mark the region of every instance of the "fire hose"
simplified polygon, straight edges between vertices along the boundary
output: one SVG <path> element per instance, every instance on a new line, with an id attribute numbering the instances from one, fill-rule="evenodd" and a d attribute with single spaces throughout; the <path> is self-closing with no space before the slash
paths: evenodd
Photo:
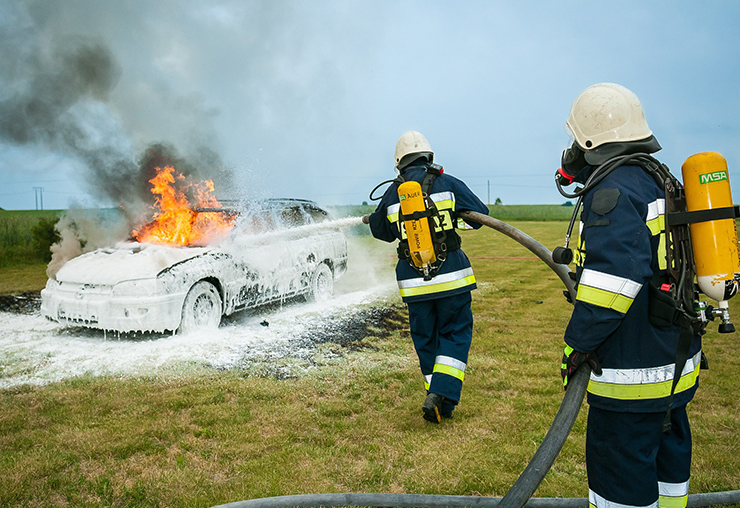
<path id="1" fill-rule="evenodd" d="M 582 405 L 590 375 L 590 368 L 584 363 L 571 379 L 560 406 L 547 433 L 526 468 L 503 497 L 403 494 L 367 493 L 311 494 L 280 496 L 240 501 L 216 506 L 211 508 L 264 508 L 361 506 L 389 508 L 396 507 L 423 508 L 462 507 L 501 508 L 587 508 L 590 502 L 585 498 L 531 498 L 554 462 L 572 428 Z M 567 266 L 555 263 L 552 259 L 551 251 L 528 235 L 508 224 L 492 217 L 471 211 L 460 212 L 462 218 L 487 226 L 508 236 L 528 249 L 548 265 L 562 280 L 573 300 L 575 299 L 575 284 L 570 275 L 571 270 Z M 740 490 L 688 495 L 687 508 L 696 508 L 720 505 L 740 504 Z"/>

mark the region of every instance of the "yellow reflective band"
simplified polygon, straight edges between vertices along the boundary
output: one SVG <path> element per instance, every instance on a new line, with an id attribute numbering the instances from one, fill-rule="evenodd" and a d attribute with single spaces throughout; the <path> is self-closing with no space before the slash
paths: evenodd
<path id="1" fill-rule="evenodd" d="M 583 266 L 583 262 L 585 258 L 585 253 L 580 250 L 576 250 L 573 252 L 574 256 L 574 262 L 576 266 Z"/>
<path id="2" fill-rule="evenodd" d="M 403 297 L 408 297 L 428 294 L 448 291 L 474 284 L 476 281 L 474 274 L 466 277 L 452 281 L 415 287 L 404 288 L 400 288 L 400 295 Z"/>
<path id="3" fill-rule="evenodd" d="M 576 299 L 588 303 L 601 307 L 613 309 L 622 313 L 626 313 L 629 309 L 634 299 L 619 294 L 592 287 L 579 284 Z"/>
<path id="4" fill-rule="evenodd" d="M 609 383 L 605 383 L 597 381 L 592 378 L 589 383 L 587 391 L 595 395 L 620 400 L 631 400 L 654 399 L 666 397 L 670 395 L 673 380 L 669 380 L 657 383 L 643 384 L 629 384 L 629 385 Z M 699 374 L 699 368 L 695 368 L 693 371 L 681 377 L 675 389 L 675 394 L 689 389 L 695 385 Z"/>
<path id="5" fill-rule="evenodd" d="M 400 213 L 396 212 L 387 215 L 387 219 L 392 223 L 395 223 L 399 221 L 399 214 Z"/>
<path id="6" fill-rule="evenodd" d="M 581 232 L 580 233 L 580 229 L 582 229 L 583 223 L 580 223 L 579 235 L 578 240 L 578 245 L 577 249 L 574 249 L 574 262 L 576 266 L 580 266 L 582 267 L 585 261 L 586 252 L 585 241 Z"/>
<path id="7" fill-rule="evenodd" d="M 433 371 L 435 373 L 440 373 L 449 375 L 458 379 L 461 381 L 464 381 L 464 371 L 447 365 L 439 364 L 435 364 Z"/>
<path id="8" fill-rule="evenodd" d="M 659 498 L 659 508 L 686 508 L 687 504 L 688 495 L 677 497 L 672 497 L 660 495 Z"/>
<path id="9" fill-rule="evenodd" d="M 659 242 L 657 253 L 659 265 L 659 269 L 663 270 L 667 269 L 667 258 L 666 235 L 664 231 L 660 233 Z"/>
<path id="10" fill-rule="evenodd" d="M 433 199 L 438 210 L 446 209 L 454 211 L 455 207 L 455 201 L 451 199 L 446 199 L 438 201 L 437 201 Z M 434 195 L 432 195 L 432 198 L 434 198 Z"/>
<path id="11" fill-rule="evenodd" d="M 424 380 L 424 384 L 425 388 L 427 391 L 430 389 L 430 385 L 432 380 L 432 374 L 427 374 L 429 375 L 423 375 Z"/>
<path id="12" fill-rule="evenodd" d="M 646 222 L 646 224 L 650 231 L 652 236 L 656 236 L 657 235 L 665 230 L 665 216 L 661 214 L 657 217 Z"/>
<path id="13" fill-rule="evenodd" d="M 449 191 L 444 191 L 430 194 L 430 199 L 438 205 L 438 208 L 444 205 L 454 210 L 455 206 L 455 196 L 453 192 Z"/>

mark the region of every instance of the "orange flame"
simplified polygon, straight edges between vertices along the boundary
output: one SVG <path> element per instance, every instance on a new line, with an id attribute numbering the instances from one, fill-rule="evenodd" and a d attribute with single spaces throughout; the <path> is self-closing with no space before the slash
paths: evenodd
<path id="1" fill-rule="evenodd" d="M 195 183 L 188 183 L 182 174 L 175 172 L 173 167 L 167 165 L 164 169 L 157 167 L 157 175 L 149 181 L 153 186 L 151 191 L 156 197 L 153 209 L 157 210 L 153 220 L 132 232 L 133 237 L 139 242 L 173 246 L 204 245 L 227 234 L 234 225 L 234 217 L 216 212 L 197 212 L 194 207 L 220 207 L 219 201 L 213 196 L 214 186 L 212 181 L 203 181 Z M 194 197 L 195 206 L 191 206 L 185 191 L 190 191 Z"/>

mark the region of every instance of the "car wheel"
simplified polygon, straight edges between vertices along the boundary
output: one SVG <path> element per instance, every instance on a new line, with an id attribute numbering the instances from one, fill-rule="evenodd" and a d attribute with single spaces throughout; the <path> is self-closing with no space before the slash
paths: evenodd
<path id="1" fill-rule="evenodd" d="M 333 291 L 333 274 L 328 265 L 324 263 L 320 263 L 312 275 L 310 283 L 310 290 L 307 297 L 308 301 L 325 301 L 331 298 Z"/>
<path id="2" fill-rule="evenodd" d="M 216 329 L 220 323 L 222 311 L 222 302 L 218 291 L 214 285 L 205 281 L 200 281 L 192 286 L 184 301 L 182 312 L 182 317 L 179 332 L 185 333 L 197 330 L 210 329 Z"/>

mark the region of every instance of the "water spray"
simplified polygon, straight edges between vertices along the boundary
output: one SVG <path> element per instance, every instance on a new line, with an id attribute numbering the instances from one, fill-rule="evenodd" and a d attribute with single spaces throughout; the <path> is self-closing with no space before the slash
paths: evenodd
<path id="1" fill-rule="evenodd" d="M 263 233 L 259 233 L 245 236 L 250 242 L 275 239 L 286 235 L 299 234 L 304 234 L 308 235 L 320 231 L 330 229 L 336 229 L 358 225 L 362 223 L 363 217 L 350 217 L 345 218 L 323 221 L 310 224 L 293 227 L 289 227 Z"/>

